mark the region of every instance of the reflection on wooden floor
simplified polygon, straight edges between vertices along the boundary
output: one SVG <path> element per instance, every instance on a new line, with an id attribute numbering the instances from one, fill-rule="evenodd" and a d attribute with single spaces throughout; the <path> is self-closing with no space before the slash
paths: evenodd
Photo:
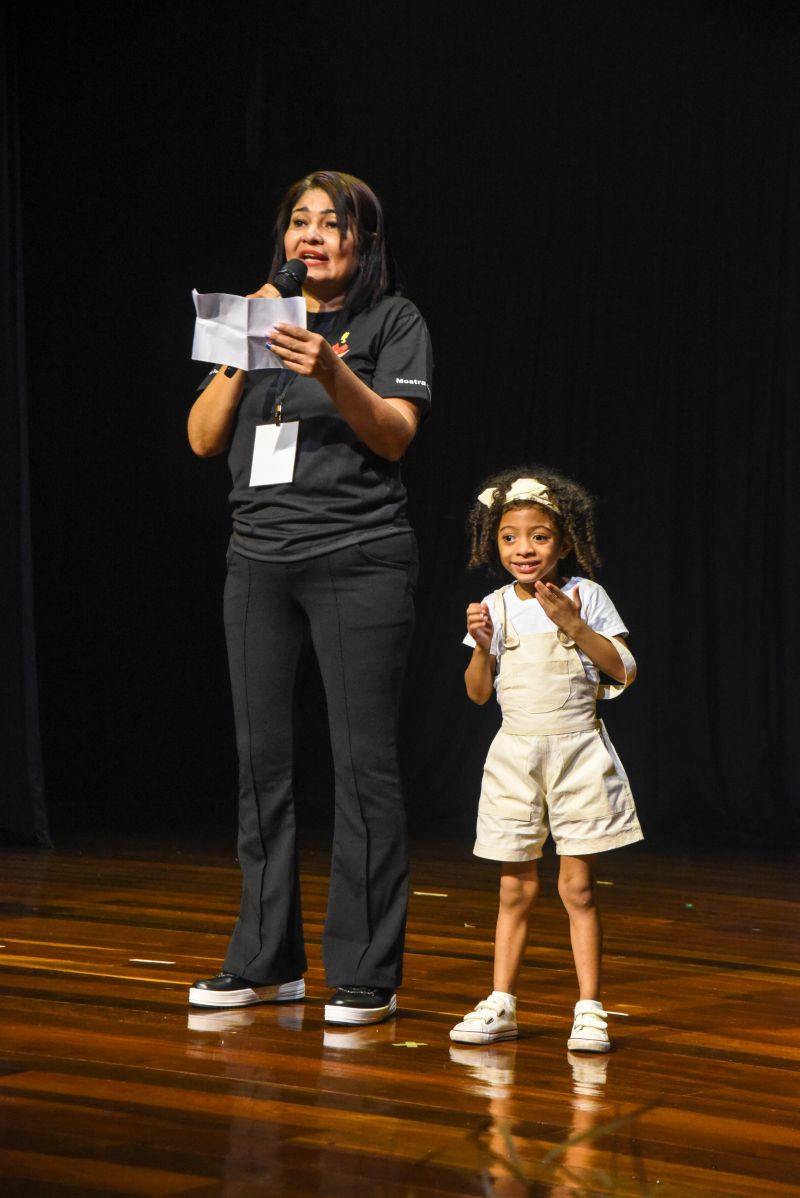
<path id="1" fill-rule="evenodd" d="M 326 890 L 326 857 L 315 851 L 304 856 L 304 895 L 311 960 L 306 1003 L 229 1012 L 188 1010 L 186 985 L 218 969 L 236 905 L 239 878 L 232 860 L 217 853 L 160 849 L 149 847 L 2 854 L 2 925 L 0 929 L 0 1173 L 4 1195 L 250 1195 L 397 1198 L 430 1195 L 558 1196 L 647 1195 L 691 1197 L 800 1195 L 798 881 L 793 864 L 671 858 L 640 846 L 606 855 L 601 872 L 607 952 L 605 1004 L 629 1016 L 611 1021 L 616 1051 L 604 1059 L 565 1051 L 575 990 L 566 928 L 549 859 L 520 995 L 521 1039 L 487 1048 L 450 1045 L 448 1028 L 489 989 L 495 880 L 493 866 L 471 860 L 468 845 L 443 853 L 416 851 L 407 948 L 407 974 L 396 1019 L 365 1030 L 325 1027 L 319 942 Z"/>

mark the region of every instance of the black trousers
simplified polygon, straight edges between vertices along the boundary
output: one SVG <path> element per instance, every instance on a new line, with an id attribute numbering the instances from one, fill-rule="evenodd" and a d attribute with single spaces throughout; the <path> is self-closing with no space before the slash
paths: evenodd
<path id="1" fill-rule="evenodd" d="M 414 619 L 413 596 L 417 572 L 416 542 L 412 533 L 400 533 L 297 563 L 262 563 L 230 551 L 225 596 L 225 620 L 239 759 L 239 859 L 243 877 L 241 906 L 223 969 L 266 985 L 300 978 L 307 965 L 304 949 L 292 779 L 292 695 L 305 629 L 308 625 L 326 693 L 335 776 L 335 817 L 327 916 L 322 939 L 327 984 L 393 987 L 401 981 L 408 884 L 406 821 L 397 765 L 397 730 L 400 693 Z"/>

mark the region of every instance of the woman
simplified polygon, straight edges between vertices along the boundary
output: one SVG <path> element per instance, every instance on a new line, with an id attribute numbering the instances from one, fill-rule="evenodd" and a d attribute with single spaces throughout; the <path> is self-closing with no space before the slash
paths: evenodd
<path id="1" fill-rule="evenodd" d="M 398 704 L 411 631 L 417 566 L 415 538 L 408 523 L 400 462 L 429 406 L 432 361 L 428 330 L 415 306 L 393 293 L 380 201 L 363 181 L 338 172 L 315 172 L 290 187 L 279 206 L 271 278 L 291 258 L 304 262 L 308 329 L 280 323 L 270 334 L 270 346 L 286 369 L 245 372 L 220 365 L 209 377 L 189 416 L 189 444 L 202 457 L 229 451 L 233 521 L 225 596 L 225 618 L 240 767 L 239 859 L 243 875 L 241 908 L 220 975 L 192 985 L 189 1003 L 217 1007 L 303 998 L 304 951 L 292 788 L 292 692 L 304 631 L 308 627 L 325 685 L 336 783 L 334 839 L 323 953 L 328 984 L 336 991 L 324 1010 L 329 1023 L 377 1023 L 395 1013 L 408 897 L 405 819 L 396 758 Z M 283 476 L 254 452 L 258 428 L 275 424 L 295 457 L 290 482 L 258 481 Z M 278 296 L 276 288 L 266 283 L 255 295 Z"/>

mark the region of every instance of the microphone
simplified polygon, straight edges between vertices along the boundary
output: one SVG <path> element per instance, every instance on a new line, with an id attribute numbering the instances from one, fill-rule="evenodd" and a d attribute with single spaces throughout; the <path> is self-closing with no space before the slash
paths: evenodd
<path id="1" fill-rule="evenodd" d="M 302 290 L 302 286 L 307 274 L 307 268 L 304 262 L 295 258 L 287 261 L 276 274 L 272 284 L 280 293 L 283 298 L 287 298 L 299 295 Z"/>

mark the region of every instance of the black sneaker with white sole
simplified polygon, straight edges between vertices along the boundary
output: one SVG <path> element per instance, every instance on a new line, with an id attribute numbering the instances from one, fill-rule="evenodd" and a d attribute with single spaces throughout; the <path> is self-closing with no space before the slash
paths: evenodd
<path id="1" fill-rule="evenodd" d="M 326 1022 L 331 1023 L 357 1025 L 379 1023 L 396 1013 L 396 994 L 390 989 L 350 986 L 343 986 L 338 988 L 330 1001 L 326 1004 L 324 1017 Z"/>
<path id="2" fill-rule="evenodd" d="M 212 978 L 194 982 L 189 991 L 189 1004 L 194 1006 L 209 1007 L 239 1007 L 262 1003 L 297 1002 L 305 997 L 305 986 L 304 979 L 278 984 L 263 985 L 224 971 Z"/>

